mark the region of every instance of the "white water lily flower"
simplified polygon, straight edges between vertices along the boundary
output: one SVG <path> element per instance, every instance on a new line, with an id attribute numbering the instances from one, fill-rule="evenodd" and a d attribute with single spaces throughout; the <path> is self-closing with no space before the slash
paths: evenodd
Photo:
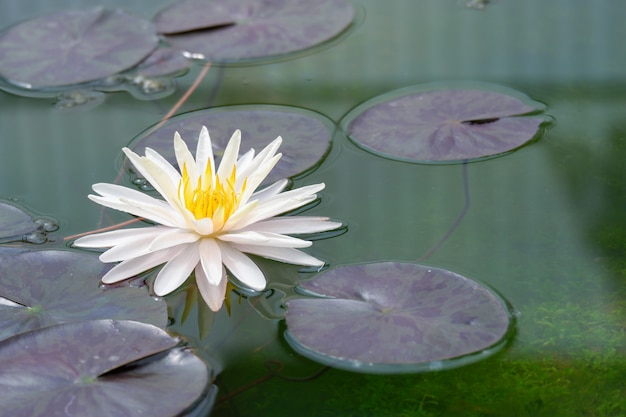
<path id="1" fill-rule="evenodd" d="M 241 136 L 239 129 L 233 134 L 225 150 L 219 167 L 216 172 L 211 142 L 207 128 L 203 127 L 200 133 L 195 160 L 178 133 L 174 137 L 174 148 L 180 172 L 153 149 L 147 148 L 143 157 L 126 148 L 122 150 L 140 174 L 163 196 L 164 200 L 156 199 L 139 191 L 113 184 L 98 183 L 92 189 L 100 195 L 89 195 L 90 199 L 101 205 L 147 219 L 159 224 L 155 226 L 117 230 L 85 236 L 74 241 L 76 246 L 93 248 L 102 247 L 110 248 L 99 256 L 102 262 L 121 262 L 103 276 L 102 281 L 108 284 L 126 279 L 164 263 L 154 282 L 154 292 L 161 297 L 181 286 L 193 271 L 202 297 L 213 311 L 220 310 L 225 296 L 227 280 L 225 267 L 243 284 L 254 290 L 263 290 L 267 282 L 261 270 L 245 253 L 293 264 L 322 267 L 324 262 L 300 250 L 311 245 L 312 242 L 287 235 L 328 231 L 341 226 L 325 217 L 301 216 L 275 217 L 316 200 L 316 193 L 325 188 L 323 183 L 282 192 L 288 183 L 285 179 L 261 190 L 256 190 L 281 157 L 277 152 L 282 140 L 280 136 L 256 155 L 253 149 L 238 158 Z"/>

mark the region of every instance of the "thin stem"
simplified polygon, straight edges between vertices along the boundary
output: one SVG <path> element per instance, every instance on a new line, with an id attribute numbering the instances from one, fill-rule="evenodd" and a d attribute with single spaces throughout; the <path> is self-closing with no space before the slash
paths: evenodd
<path id="1" fill-rule="evenodd" d="M 178 110 L 188 99 L 197 88 L 205 77 L 211 67 L 212 63 L 207 62 L 202 69 L 192 84 L 176 103 L 160 121 L 160 122 L 153 127 L 148 134 L 153 132 L 159 128 L 170 118 L 175 114 Z M 91 234 L 112 230 L 140 221 L 145 220 L 142 218 L 136 218 L 122 223 L 107 227 L 70 236 L 64 238 L 65 241 Z M 120 180 L 123 173 L 123 169 L 115 180 L 115 184 Z"/>
<path id="2" fill-rule="evenodd" d="M 467 166 L 467 161 L 463 161 L 463 172 L 463 178 L 464 196 L 465 202 L 464 206 L 454 222 L 448 230 L 441 239 L 426 252 L 427 253 L 419 258 L 418 257 L 418 261 L 422 261 L 427 259 L 437 252 L 444 243 L 450 237 L 460 224 L 463 219 L 469 210 L 470 206 L 470 197 L 469 182 Z"/>
<path id="3" fill-rule="evenodd" d="M 202 69 L 192 84 L 187 90 L 168 112 L 154 127 L 147 132 L 144 136 L 146 136 L 152 133 L 159 128 L 170 118 L 171 118 L 197 88 L 208 72 L 212 64 L 209 62 L 207 62 Z M 115 185 L 120 181 L 124 174 L 124 168 L 122 164 L 122 168 L 114 181 Z"/>
<path id="4" fill-rule="evenodd" d="M 202 69 L 192 84 L 189 88 L 181 97 L 178 101 L 162 119 L 159 123 L 154 126 L 146 135 L 147 135 L 160 128 L 167 120 L 173 116 L 184 103 L 188 100 L 191 95 L 197 88 L 205 77 L 211 67 L 211 62 L 207 62 Z"/>
<path id="5" fill-rule="evenodd" d="M 326 366 L 325 366 L 311 375 L 300 377 L 286 376 L 281 373 L 284 367 L 284 365 L 279 360 L 271 359 L 265 363 L 266 370 L 267 369 L 269 373 L 233 391 L 224 394 L 216 403 L 219 404 L 229 400 L 238 395 L 275 377 L 277 377 L 287 381 L 296 382 L 305 382 L 313 380 L 319 377 L 331 368 Z"/>
<path id="6" fill-rule="evenodd" d="M 121 223 L 91 231 L 81 233 L 65 237 L 64 241 L 75 239 L 84 236 L 96 233 L 107 232 L 105 231 L 115 230 L 121 227 L 141 221 L 146 220 L 141 217 L 137 217 Z"/>

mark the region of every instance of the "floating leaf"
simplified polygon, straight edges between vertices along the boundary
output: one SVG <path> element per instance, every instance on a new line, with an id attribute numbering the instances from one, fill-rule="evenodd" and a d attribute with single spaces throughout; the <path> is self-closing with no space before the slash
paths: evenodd
<path id="1" fill-rule="evenodd" d="M 309 358 L 331 366 L 359 372 L 384 373 L 415 372 L 455 367 L 482 359 L 495 352 L 505 344 L 504 338 L 511 327 L 509 310 L 501 298 L 485 287 L 467 278 L 452 272 L 411 263 L 382 262 L 339 267 L 328 271 L 311 280 L 302 283 L 301 288 L 310 293 L 331 298 L 298 298 L 287 301 L 287 340 L 295 350 Z"/>
<path id="2" fill-rule="evenodd" d="M 170 337 L 166 332 L 152 325 L 130 321 L 95 320 L 62 324 L 21 334 L 0 342 L 0 404 L 14 417 L 83 416 L 135 416 L 170 417 L 187 411 L 215 386 L 209 386 L 209 372 L 205 364 L 189 349 L 175 348 L 180 339 Z"/>
<path id="3" fill-rule="evenodd" d="M 17 254 L 19 253 L 28 251 L 29 250 L 24 247 L 20 246 L 0 246 L 0 256 Z M 5 299 L 3 299 L 0 295 L 0 304 L 2 304 Z M 0 338 L 1 340 L 1 335 Z"/>
<path id="4" fill-rule="evenodd" d="M 199 133 L 202 126 L 207 126 L 211 137 L 215 155 L 221 156 L 228 141 L 236 129 L 240 129 L 242 133 L 242 153 L 253 147 L 258 152 L 278 136 L 282 136 L 283 140 L 280 151 L 283 155 L 274 170 L 268 175 L 265 185 L 283 178 L 288 178 L 308 170 L 315 166 L 329 150 L 331 140 L 335 127 L 332 121 L 317 113 L 286 106 L 252 105 L 248 106 L 231 106 L 191 112 L 171 119 L 156 129 L 150 128 L 131 142 L 130 148 L 143 155 L 145 146 L 154 149 L 166 158 L 172 164 L 176 163 L 173 146 L 174 133 L 178 131 L 191 149 L 195 151 Z"/>
<path id="5" fill-rule="evenodd" d="M 22 242 L 38 244 L 48 242 L 48 233 L 56 231 L 59 227 L 57 221 L 47 218 L 41 217 L 33 219 L 31 215 L 27 213 L 22 209 L 11 204 L 0 201 L 0 242 L 4 243 L 9 242 Z"/>
<path id="6" fill-rule="evenodd" d="M 0 297 L 11 302 L 0 303 L 0 340 L 4 339 L 18 333 L 55 324 L 90 319 L 129 319 L 150 323 L 164 328 L 167 323 L 167 310 L 164 300 L 150 297 L 145 288 L 125 287 L 104 289 L 100 287 L 100 279 L 109 267 L 101 263 L 95 255 L 65 251 L 33 251 L 0 256 Z"/>
<path id="7" fill-rule="evenodd" d="M 32 219 L 30 215 L 17 207 L 6 203 L 0 202 L 0 240 L 17 237 L 21 240 L 21 236 L 38 228 Z"/>
<path id="8" fill-rule="evenodd" d="M 59 87 L 84 83 L 101 79 L 132 67 L 141 61 L 156 48 L 158 41 L 156 30 L 152 23 L 117 10 L 111 11 L 98 7 L 87 11 L 64 11 L 36 18 L 14 25 L 0 34 L 0 75 L 12 84 L 28 89 L 39 89 L 49 87 Z"/>
<path id="9" fill-rule="evenodd" d="M 144 77 L 155 77 L 173 74 L 185 71 L 187 71 L 191 65 L 191 61 L 186 58 L 180 50 L 169 47 L 160 47 L 155 50 L 131 71 Z"/>
<path id="10" fill-rule="evenodd" d="M 167 34 L 166 39 L 173 45 L 212 62 L 232 62 L 276 56 L 306 49 L 322 43 L 336 37 L 352 23 L 355 13 L 353 6 L 345 0 L 212 0 L 186 0 L 174 4 L 159 13 L 154 19 L 159 33 Z"/>
<path id="11" fill-rule="evenodd" d="M 413 87 L 395 91 L 373 99 L 357 107 L 346 116 L 342 124 L 351 140 L 367 150 L 391 158 L 414 162 L 458 162 L 503 154 L 519 147 L 538 136 L 541 126 L 547 119 L 541 115 L 518 117 L 542 110 L 544 106 L 517 92 L 508 89 L 505 93 L 465 87 L 435 90 L 429 87 Z M 485 86 L 500 90 L 505 90 L 494 86 Z"/>

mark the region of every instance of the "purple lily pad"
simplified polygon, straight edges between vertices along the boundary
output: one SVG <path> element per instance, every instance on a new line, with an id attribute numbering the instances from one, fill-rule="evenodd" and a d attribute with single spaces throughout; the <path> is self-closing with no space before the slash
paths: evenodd
<path id="1" fill-rule="evenodd" d="M 160 47 L 155 50 L 131 71 L 145 77 L 155 77 L 169 75 L 187 71 L 191 65 L 191 61 L 184 56 L 182 51 L 169 47 Z"/>
<path id="2" fill-rule="evenodd" d="M 28 250 L 28 249 L 24 247 L 20 246 L 0 246 L 0 258 L 1 260 L 1 256 L 11 255 L 20 253 L 29 251 Z M 3 299 L 0 295 L 0 304 L 2 304 L 6 301 L 8 301 L 9 300 Z M 9 302 L 10 304 L 14 304 L 15 303 Z M 0 338 L 1 340 L 1 335 Z"/>
<path id="3" fill-rule="evenodd" d="M 341 122 L 351 140 L 366 150 L 391 158 L 412 162 L 458 162 L 504 154 L 522 146 L 539 135 L 541 125 L 547 121 L 547 117 L 527 114 L 543 110 L 544 106 L 515 91 L 509 90 L 504 93 L 471 88 L 458 88 L 434 90 L 428 87 L 413 87 L 396 91 L 370 100 L 351 111 Z"/>
<path id="4" fill-rule="evenodd" d="M 329 151 L 331 139 L 335 129 L 334 123 L 320 114 L 305 110 L 284 106 L 258 105 L 245 105 L 209 109 L 187 113 L 173 118 L 157 128 L 150 128 L 132 141 L 129 147 L 142 155 L 146 146 L 156 150 L 172 164 L 176 163 L 173 146 L 174 133 L 178 131 L 191 150 L 195 150 L 202 126 L 207 126 L 212 140 L 213 150 L 218 160 L 235 130 L 240 129 L 242 133 L 241 151 L 245 152 L 253 147 L 257 153 L 279 135 L 284 139 L 279 151 L 284 155 L 266 179 L 265 184 L 269 184 L 277 180 L 301 174 L 315 167 Z M 125 169 L 133 169 L 126 164 Z"/>
<path id="5" fill-rule="evenodd" d="M 100 278 L 110 267 L 101 263 L 95 255 L 65 251 L 32 251 L 8 255 L 0 255 L 0 300 L 4 300 L 0 305 L 0 340 L 4 339 L 18 333 L 65 322 L 98 319 L 126 319 L 140 321 L 163 327 L 167 326 L 167 308 L 164 300 L 151 297 L 145 288 L 129 287 L 111 288 L 105 289 L 100 286 Z"/>
<path id="6" fill-rule="evenodd" d="M 187 412 L 210 390 L 216 389 L 210 383 L 209 369 L 190 349 L 175 348 L 180 339 L 170 337 L 166 332 L 152 325 L 130 321 L 95 320 L 62 324 L 18 335 L 0 342 L 0 402 L 14 417 L 73 416 L 126 416 L 147 415 L 157 417 L 169 417 Z"/>
<path id="7" fill-rule="evenodd" d="M 452 368 L 485 358 L 506 345 L 505 337 L 512 326 L 510 313 L 504 301 L 490 290 L 474 281 L 452 272 L 411 263 L 384 262 L 337 267 L 299 285 L 309 293 L 330 298 L 297 298 L 287 301 L 287 340 L 295 350 L 309 358 L 331 366 L 359 372 L 378 373 L 400 373 Z"/>
<path id="8" fill-rule="evenodd" d="M 0 36 L 0 75 L 11 83 L 27 89 L 36 89 L 66 86 L 80 84 L 101 79 L 132 67 L 141 61 L 155 49 L 159 42 L 155 27 L 152 22 L 132 16 L 118 10 L 111 11 L 99 7 L 85 11 L 64 11 L 32 19 L 13 26 L 3 32 Z"/>
<path id="9" fill-rule="evenodd" d="M 303 50 L 318 45 L 335 37 L 345 30 L 353 21 L 355 14 L 352 4 L 344 0 L 192 0 L 187 0 L 176 3 L 160 12 L 154 19 L 158 32 L 167 35 L 166 39 L 173 45 L 185 50 L 195 57 L 201 55 L 203 59 L 213 62 L 232 62 L 276 56 Z"/>
<path id="10" fill-rule="evenodd" d="M 17 237 L 21 240 L 21 236 L 38 228 L 32 219 L 30 215 L 17 207 L 6 203 L 0 202 L 0 240 Z"/>
<path id="11" fill-rule="evenodd" d="M 48 233 L 58 230 L 58 223 L 53 219 L 41 217 L 34 218 L 22 209 L 14 205 L 0 201 L 0 243 L 15 242 L 21 242 L 37 244 L 45 243 L 49 240 Z"/>

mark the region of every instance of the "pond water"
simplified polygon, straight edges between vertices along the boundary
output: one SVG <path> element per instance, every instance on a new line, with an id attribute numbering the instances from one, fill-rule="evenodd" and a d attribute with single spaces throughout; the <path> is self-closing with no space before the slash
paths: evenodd
<path id="1" fill-rule="evenodd" d="M 546 105 L 545 113 L 554 119 L 540 139 L 509 154 L 467 164 L 417 164 L 390 160 L 365 151 L 337 132 L 328 155 L 314 171 L 293 181 L 296 186 L 325 182 L 321 202 L 306 213 L 342 220 L 349 228 L 343 235 L 314 242 L 313 253 L 333 266 L 368 261 L 412 261 L 456 272 L 492 286 L 514 307 L 517 330 L 504 350 L 481 362 L 441 372 L 385 376 L 328 369 L 293 352 L 283 337 L 282 296 L 289 293 L 300 268 L 263 262 L 273 292 L 261 297 L 233 299 L 230 316 L 223 310 L 212 319 L 212 327 L 177 320 L 182 306 L 172 296 L 172 330 L 204 346 L 201 355 L 215 362 L 219 392 L 213 416 L 626 416 L 626 176 L 623 170 L 626 153 L 626 44 L 625 5 L 619 2 L 512 0 L 482 2 L 458 0 L 399 0 L 391 4 L 374 0 L 354 0 L 358 18 L 354 28 L 327 47 L 288 59 L 252 65 L 214 65 L 177 113 L 233 104 L 267 104 L 297 106 L 318 112 L 338 123 L 351 109 L 369 99 L 402 87 L 437 82 L 442 85 L 465 80 L 497 84 L 515 89 Z M 57 219 L 61 227 L 45 248 L 65 248 L 63 237 L 95 229 L 101 224 L 102 209 L 85 198 L 94 183 L 116 181 L 121 165 L 121 148 L 164 117 L 199 75 L 203 65 L 197 63 L 179 80 L 176 93 L 158 100 L 138 100 L 126 92 L 109 93 L 98 107 L 60 111 L 54 107 L 55 99 L 23 97 L 0 91 L 0 199 L 13 199 L 33 213 Z M 20 2 L 0 1 L 0 27 L 53 11 L 85 8 L 98 2 L 33 0 Z M 170 2 L 118 1 L 106 3 L 149 19 Z M 106 224 L 129 219 L 125 214 L 110 214 Z M 466 206 L 467 210 L 456 227 L 452 228 Z"/>

